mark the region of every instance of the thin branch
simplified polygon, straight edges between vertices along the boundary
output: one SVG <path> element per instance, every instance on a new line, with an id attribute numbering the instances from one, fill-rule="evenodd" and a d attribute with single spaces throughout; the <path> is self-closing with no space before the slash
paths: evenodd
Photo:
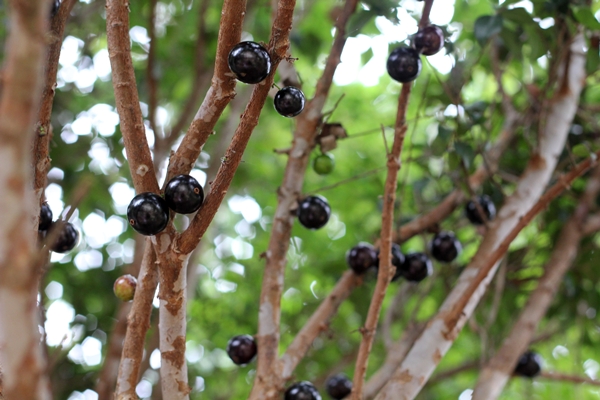
<path id="1" fill-rule="evenodd" d="M 188 130 L 176 152 L 171 158 L 168 166 L 166 182 L 172 177 L 179 174 L 188 173 L 193 167 L 204 145 L 211 134 L 220 116 L 227 105 L 235 95 L 235 89 L 236 81 L 228 66 L 228 55 L 231 49 L 240 41 L 246 7 L 246 0 L 225 0 L 222 9 L 213 77 L 211 86 L 207 93 Z M 181 129 L 177 124 L 172 131 L 171 135 L 176 137 Z M 268 83 L 264 82 L 258 86 L 262 87 Z M 273 64 L 273 72 L 276 68 L 276 64 Z M 192 103 L 192 98 L 188 103 Z M 183 120 L 183 116 L 179 119 Z"/>
<path id="2" fill-rule="evenodd" d="M 46 362 L 41 346 L 38 325 L 40 321 L 37 302 L 38 275 L 35 269 L 34 221 L 39 214 L 33 214 L 40 205 L 32 192 L 31 167 L 34 161 L 31 150 L 34 139 L 34 125 L 44 82 L 44 70 L 49 7 L 49 3 L 35 0 L 13 0 L 8 3 L 10 19 L 2 76 L 2 91 L 0 99 L 0 158 L 4 164 L 0 176 L 0 207 L 3 211 L 3 220 L 0 226 L 0 314 L 0 364 L 3 370 L 3 395 L 10 399 L 46 399 L 51 397 L 48 378 L 45 374 Z"/>
<path id="3" fill-rule="evenodd" d="M 122 0 L 107 0 L 106 10 L 107 30 L 107 38 L 116 106 L 120 119 L 120 125 L 130 171 L 134 186 L 137 193 L 149 192 L 158 193 L 159 189 L 149 147 L 147 142 L 131 55 L 131 48 L 129 32 L 129 2 Z"/>
<path id="4" fill-rule="evenodd" d="M 157 0 L 150 0 L 150 12 L 148 24 L 148 29 L 149 45 L 147 63 L 146 74 L 148 89 L 148 117 L 151 129 L 153 130 L 155 138 L 158 139 L 158 128 L 156 118 L 156 113 L 158 105 L 158 82 L 156 76 L 156 45 L 156 24 L 155 26 Z"/>
<path id="5" fill-rule="evenodd" d="M 540 279 L 537 287 L 531 294 L 517 321 L 495 356 L 491 358 L 482 371 L 474 390 L 473 400 L 493 400 L 497 398 L 510 377 L 519 358 L 527 349 L 539 323 L 547 311 L 566 273 L 574 261 L 577 254 L 577 250 L 583 233 L 581 227 L 600 190 L 600 168 L 595 168 L 593 175 L 588 181 L 587 187 L 576 209 L 569 220 L 564 226 L 556 243 L 549 262 L 545 265 L 545 273 Z"/>
<path id="6" fill-rule="evenodd" d="M 323 110 L 346 39 L 346 23 L 356 8 L 358 0 L 347 0 L 336 24 L 336 35 L 322 75 L 318 80 L 314 98 L 308 101 L 302 114 L 298 115 L 294 139 L 286 167 L 283 181 L 278 194 L 278 203 L 274 218 L 271 237 L 266 255 L 266 263 L 261 292 L 259 313 L 257 374 L 250 398 L 263 400 L 275 396 L 281 388 L 282 382 L 279 378 L 281 367 L 277 364 L 279 342 L 280 308 L 281 297 L 283 290 L 286 256 L 292 227 L 294 220 L 294 210 L 301 193 L 304 180 L 304 174 L 309 161 L 310 151 L 314 148 Z M 279 3 L 280 9 L 285 4 Z"/>
<path id="7" fill-rule="evenodd" d="M 289 346 L 284 354 L 281 358 L 282 370 L 282 380 L 287 380 L 291 378 L 294 370 L 298 364 L 304 357 L 314 341 L 320 334 L 328 329 L 330 321 L 337 311 L 342 302 L 351 294 L 354 289 L 362 284 L 363 278 L 357 275 L 352 271 L 346 271 L 342 276 L 335 286 L 311 316 Z"/>
<path id="8" fill-rule="evenodd" d="M 398 106 L 392 151 L 388 156 L 387 165 L 388 169 L 383 200 L 382 224 L 380 240 L 380 258 L 377 282 L 366 319 L 365 325 L 361 330 L 363 337 L 359 349 L 354 375 L 351 399 L 358 400 L 363 399 L 363 388 L 369 357 L 374 339 L 382 304 L 389 284 L 394 274 L 394 269 L 391 262 L 391 252 L 394 216 L 394 208 L 396 196 L 398 173 L 401 167 L 401 156 L 405 134 L 407 129 L 405 118 L 413 82 L 403 84 L 399 97 Z"/>
<path id="9" fill-rule="evenodd" d="M 121 302 L 115 314 L 116 319 L 108 341 L 106 355 L 94 390 L 98 393 L 98 400 L 112 400 L 118 374 L 120 361 L 126 336 L 127 326 L 127 318 L 130 312 L 131 306 L 131 302 Z M 134 257 L 133 261 L 124 272 L 138 277 L 144 258 L 144 249 L 146 245 L 146 241 L 143 236 L 137 235 L 135 239 Z"/>
<path id="10" fill-rule="evenodd" d="M 589 378 L 589 377 L 573 375 L 565 374 L 557 372 L 543 372 L 538 376 L 541 378 L 556 381 L 560 381 L 577 383 L 588 384 L 595 386 L 600 386 L 600 380 L 594 379 Z"/>
<path id="11" fill-rule="evenodd" d="M 420 391 L 443 356 L 450 347 L 479 301 L 496 270 L 498 261 L 506 251 L 510 243 L 522 228 L 572 181 L 591 167 L 593 161 L 589 158 L 560 179 L 544 196 L 540 196 L 551 176 L 565 141 L 571 123 L 576 110 L 585 75 L 585 58 L 582 54 L 583 38 L 580 34 L 573 45 L 573 51 L 569 60 L 568 76 L 569 90 L 557 91 L 547 118 L 546 129 L 540 139 L 539 152 L 533 155 L 513 195 L 506 200 L 497 217 L 491 224 L 476 254 L 470 263 L 463 271 L 456 285 L 428 327 L 417 341 L 393 377 L 377 396 L 377 400 L 397 399 L 412 400 Z"/>
<path id="12" fill-rule="evenodd" d="M 43 193 L 46 186 L 47 174 L 50 168 L 49 145 L 52 134 L 51 119 L 52 107 L 54 98 L 58 65 L 66 23 L 68 16 L 77 0 L 64 0 L 61 4 L 57 14 L 52 18 L 49 37 L 49 42 L 45 73 L 45 79 L 38 116 L 37 134 L 34 141 L 33 150 L 34 158 L 33 162 L 34 178 L 34 187 L 35 195 L 38 200 L 36 208 L 34 210 L 36 216 L 39 212 L 39 207 L 44 199 Z M 37 231 L 37 224 L 33 231 Z"/>
<path id="13" fill-rule="evenodd" d="M 138 383 L 140 372 L 140 366 L 143 356 L 145 336 L 150 326 L 150 319 L 152 311 L 152 304 L 158 282 L 158 273 L 156 265 L 156 255 L 150 240 L 146 238 L 143 258 L 135 294 L 128 319 L 127 330 L 125 337 L 117 381 L 116 392 L 116 399 L 123 399 L 136 398 L 135 389 Z"/>
<path id="14" fill-rule="evenodd" d="M 206 49 L 206 15 L 210 2 L 207 0 L 203 0 L 199 6 L 198 29 L 195 48 L 193 84 L 191 86 L 191 91 L 183 107 L 180 115 L 168 134 L 156 142 L 154 147 L 155 155 L 161 160 L 168 155 L 169 150 L 173 145 L 192 116 L 202 93 L 205 93 L 210 83 L 209 79 L 213 71 L 207 69 L 204 64 Z"/>

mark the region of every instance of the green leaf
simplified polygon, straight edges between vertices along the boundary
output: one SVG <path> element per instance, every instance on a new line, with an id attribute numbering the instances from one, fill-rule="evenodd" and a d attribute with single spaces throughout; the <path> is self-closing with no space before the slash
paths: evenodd
<path id="1" fill-rule="evenodd" d="M 483 101 L 478 101 L 471 104 L 465 106 L 465 112 L 467 113 L 474 123 L 480 123 L 484 121 L 484 115 L 490 103 Z"/>
<path id="2" fill-rule="evenodd" d="M 502 16 L 498 15 L 490 16 L 480 16 L 475 22 L 474 29 L 474 34 L 480 45 L 484 45 L 492 36 L 497 34 L 501 32 L 503 24 L 503 20 Z"/>
<path id="3" fill-rule="evenodd" d="M 362 29 L 373 19 L 374 19 L 377 14 L 375 12 L 368 10 L 361 10 L 353 15 L 350 19 L 348 23 L 348 27 L 347 31 L 349 36 L 354 37 L 361 33 Z"/>
<path id="4" fill-rule="evenodd" d="M 586 53 L 586 70 L 588 74 L 591 74 L 596 72 L 600 66 L 600 52 L 599 52 L 592 49 Z"/>
<path id="5" fill-rule="evenodd" d="M 573 13 L 576 20 L 589 29 L 596 30 L 600 30 L 600 22 L 597 20 L 589 7 L 585 7 L 571 6 Z"/>
<path id="6" fill-rule="evenodd" d="M 475 153 L 472 147 L 468 143 L 457 141 L 454 144 L 455 152 L 460 156 L 464 163 L 466 168 L 470 168 L 475 157 Z"/>
<path id="7" fill-rule="evenodd" d="M 365 51 L 365 52 L 361 54 L 361 61 L 362 65 L 366 65 L 372 58 L 374 54 L 372 48 L 370 48 Z"/>
<path id="8" fill-rule="evenodd" d="M 447 153 L 450 147 L 450 142 L 454 131 L 442 125 L 438 125 L 438 134 L 432 142 L 430 146 L 432 153 L 435 156 L 440 157 L 446 153 Z"/>

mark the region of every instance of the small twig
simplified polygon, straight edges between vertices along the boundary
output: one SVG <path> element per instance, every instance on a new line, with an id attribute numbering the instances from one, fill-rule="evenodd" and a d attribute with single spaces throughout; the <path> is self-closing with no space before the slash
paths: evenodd
<path id="1" fill-rule="evenodd" d="M 600 386 L 600 380 L 592 379 L 588 377 L 582 376 L 573 375 L 565 374 L 557 372 L 543 372 L 538 376 L 541 378 L 547 379 L 555 381 L 563 381 L 577 383 L 589 384 L 595 386 Z"/>
<path id="2" fill-rule="evenodd" d="M 321 193 L 321 192 L 333 189 L 351 182 L 362 179 L 366 177 L 370 176 L 387 169 L 386 165 L 381 167 L 377 168 L 358 174 L 354 176 L 335 183 L 330 185 L 325 186 L 307 191 L 307 194 Z"/>

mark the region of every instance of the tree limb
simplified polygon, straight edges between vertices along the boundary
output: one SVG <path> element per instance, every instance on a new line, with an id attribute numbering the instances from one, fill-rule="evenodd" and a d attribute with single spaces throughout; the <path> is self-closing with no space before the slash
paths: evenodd
<path id="1" fill-rule="evenodd" d="M 35 270 L 35 253 L 34 228 L 38 215 L 33 212 L 39 207 L 32 190 L 33 171 L 31 167 L 33 162 L 31 148 L 34 138 L 34 124 L 42 90 L 49 8 L 49 3 L 35 0 L 11 0 L 9 4 L 10 20 L 3 74 L 3 83 L 0 101 L 0 158 L 3 164 L 0 174 L 0 207 L 3 211 L 3 220 L 0 226 L 0 305 L 0 361 L 2 367 L 3 395 L 10 399 L 46 400 L 51 396 L 44 357 L 40 343 L 39 318 L 37 302 L 38 275 Z"/>
<path id="2" fill-rule="evenodd" d="M 527 303 L 521 312 L 511 331 L 494 357 L 491 358 L 485 366 L 480 375 L 473 394 L 473 400 L 493 400 L 497 398 L 512 374 L 520 356 L 526 351 L 540 321 L 546 313 L 565 274 L 576 258 L 579 243 L 583 235 L 581 227 L 600 190 L 600 168 L 595 168 L 593 175 L 589 180 L 586 189 L 576 209 L 563 228 L 555 244 L 550 260 L 546 265 L 544 274 L 539 280 L 537 288 L 530 295 Z"/>
<path id="3" fill-rule="evenodd" d="M 561 179 L 553 189 L 540 198 L 541 193 L 549 180 L 563 146 L 579 101 L 579 97 L 585 78 L 585 58 L 583 54 L 583 36 L 579 35 L 573 44 L 572 51 L 565 64 L 568 74 L 565 78 L 568 90 L 558 90 L 548 114 L 544 131 L 540 138 L 538 153 L 533 155 L 513 195 L 508 198 L 495 219 L 491 224 L 475 256 L 462 273 L 456 285 L 426 329 L 417 341 L 393 377 L 377 396 L 377 400 L 399 399 L 412 400 L 419 392 L 445 353 L 450 347 L 479 301 L 497 268 L 497 262 L 508 247 L 509 243 L 525 225 L 528 215 L 530 220 L 540 208 L 551 200 L 550 194 L 556 195 L 563 190 L 567 178 Z M 566 176 L 575 179 L 573 173 L 582 173 L 593 163 L 589 158 Z"/>

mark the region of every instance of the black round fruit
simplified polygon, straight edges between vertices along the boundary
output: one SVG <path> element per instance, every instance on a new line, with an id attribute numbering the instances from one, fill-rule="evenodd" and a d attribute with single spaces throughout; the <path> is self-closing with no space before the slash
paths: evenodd
<path id="1" fill-rule="evenodd" d="M 255 84 L 264 80 L 269 74 L 271 70 L 271 60 L 266 48 L 255 42 L 247 41 L 239 43 L 233 47 L 228 56 L 228 64 L 230 69 L 236 76 L 239 81 L 249 84 Z"/>
<path id="2" fill-rule="evenodd" d="M 432 256 L 437 260 L 443 262 L 450 262 L 454 260 L 462 250 L 462 245 L 453 232 L 439 232 L 432 240 L 430 243 L 430 251 Z"/>
<path id="3" fill-rule="evenodd" d="M 352 381 L 347 377 L 343 374 L 338 374 L 329 378 L 326 384 L 326 390 L 329 395 L 334 399 L 339 400 L 343 399 L 351 393 L 352 389 Z"/>
<path id="4" fill-rule="evenodd" d="M 321 400 L 321 396 L 313 384 L 307 381 L 302 381 L 293 384 L 286 390 L 284 400 Z"/>
<path id="5" fill-rule="evenodd" d="M 283 88 L 277 92 L 274 98 L 274 107 L 279 114 L 285 117 L 294 117 L 301 113 L 304 108 L 305 102 L 305 96 L 301 90 L 293 86 L 289 86 Z"/>
<path id="6" fill-rule="evenodd" d="M 517 375 L 533 378 L 541 372 L 542 366 L 543 361 L 540 355 L 532 351 L 528 351 L 522 354 L 515 368 L 514 373 Z"/>
<path id="7" fill-rule="evenodd" d="M 367 243 L 359 243 L 347 252 L 346 257 L 347 263 L 352 270 L 357 274 L 361 274 L 365 273 L 368 269 L 376 265 L 377 261 L 377 254 L 373 246 Z"/>
<path id="8" fill-rule="evenodd" d="M 402 265 L 405 261 L 405 257 L 401 250 L 400 246 L 396 243 L 392 243 L 391 251 L 392 255 L 392 260 L 391 258 L 392 265 L 396 267 L 396 269 L 393 278 L 392 276 L 392 281 L 396 281 L 398 279 L 402 276 Z M 380 248 L 377 251 L 377 270 L 379 270 Z"/>
<path id="9" fill-rule="evenodd" d="M 392 51 L 387 60 L 387 70 L 392 79 L 402 83 L 413 81 L 419 74 L 422 66 L 419 53 L 415 49 L 407 47 L 399 47 Z"/>
<path id="10" fill-rule="evenodd" d="M 255 341 L 253 337 L 249 335 L 239 335 L 230 339 L 227 345 L 227 353 L 233 362 L 238 365 L 244 365 L 249 363 L 255 356 L 257 352 L 257 346 Z"/>
<path id="11" fill-rule="evenodd" d="M 47 231 L 50 227 L 52 223 L 53 214 L 48 204 L 47 203 L 43 203 L 40 208 L 40 214 L 39 218 L 38 231 Z"/>
<path id="12" fill-rule="evenodd" d="M 189 175 L 177 175 L 170 180 L 166 186 L 165 191 L 165 200 L 169 208 L 178 213 L 183 214 L 189 214 L 198 210 L 202 204 L 204 199 L 204 192 L 202 187 L 195 178 Z"/>
<path id="13" fill-rule="evenodd" d="M 79 232 L 72 224 L 67 222 L 68 223 L 53 223 L 49 229 L 51 230 L 57 227 L 61 230 L 60 231 L 55 239 L 51 245 L 50 249 L 55 252 L 60 253 L 65 253 L 70 251 L 77 245 L 79 237 Z"/>
<path id="14" fill-rule="evenodd" d="M 161 197 L 154 193 L 148 192 L 136 195 L 129 204 L 127 211 L 127 217 L 131 226 L 138 232 L 143 235 L 150 236 L 155 235 L 164 230 L 168 223 L 169 217 L 169 209 L 165 200 Z"/>
<path id="15" fill-rule="evenodd" d="M 432 274 L 433 268 L 431 260 L 423 253 L 410 253 L 405 256 L 405 259 L 400 268 L 401 274 L 406 280 L 416 282 L 422 281 L 424 279 L 428 276 Z"/>
<path id="16" fill-rule="evenodd" d="M 416 50 L 424 55 L 428 56 L 436 54 L 440 51 L 444 44 L 444 36 L 443 32 L 441 28 L 435 25 L 430 25 L 423 28 L 418 31 L 414 38 L 414 45 Z"/>
<path id="17" fill-rule="evenodd" d="M 496 214 L 496 209 L 494 204 L 489 196 L 484 194 L 478 197 L 478 202 L 485 215 L 485 219 L 489 221 L 493 220 Z M 467 217 L 473 224 L 478 225 L 484 224 L 484 219 L 474 201 L 470 200 L 467 204 L 465 208 L 465 212 Z"/>
<path id="18" fill-rule="evenodd" d="M 59 0 L 52 0 L 51 14 L 51 17 L 54 17 L 57 13 L 60 7 L 61 1 Z"/>
<path id="19" fill-rule="evenodd" d="M 326 199 L 321 196 L 308 196 L 299 202 L 299 206 L 297 212 L 298 218 L 300 223 L 307 228 L 312 229 L 318 229 L 324 226 L 328 222 L 331 213 L 331 209 Z"/>

